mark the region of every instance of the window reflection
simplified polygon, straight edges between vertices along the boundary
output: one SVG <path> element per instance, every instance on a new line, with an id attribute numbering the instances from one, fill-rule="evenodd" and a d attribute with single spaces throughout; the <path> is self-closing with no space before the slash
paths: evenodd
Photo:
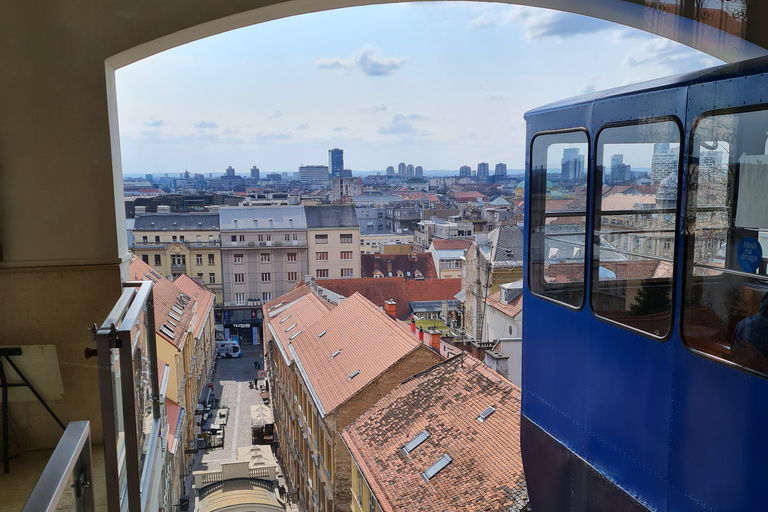
<path id="1" fill-rule="evenodd" d="M 595 262 L 592 304 L 595 314 L 660 338 L 666 336 L 670 330 L 672 317 L 672 280 L 675 257 L 675 233 L 680 151 L 680 128 L 672 120 L 641 124 L 603 129 L 598 135 L 596 162 L 597 178 L 602 185 L 602 192 L 596 195 L 596 211 L 600 213 L 595 222 Z"/>
<path id="2" fill-rule="evenodd" d="M 686 343 L 692 348 L 763 374 L 768 374 L 768 301 L 764 301 L 768 287 L 765 252 L 768 246 L 768 143 L 766 136 L 768 129 L 768 113 L 763 111 L 705 117 L 695 127 L 689 176 L 687 248 L 688 252 L 685 308 L 683 318 L 683 333 Z"/>

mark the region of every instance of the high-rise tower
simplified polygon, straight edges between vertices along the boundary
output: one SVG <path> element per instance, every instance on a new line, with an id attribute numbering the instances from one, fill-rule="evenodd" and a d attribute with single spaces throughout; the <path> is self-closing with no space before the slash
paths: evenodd
<path id="1" fill-rule="evenodd" d="M 336 177 L 341 177 L 344 168 L 343 159 L 343 149 L 334 148 L 334 149 L 329 150 L 329 163 L 328 168 L 331 174 L 331 178 Z"/>

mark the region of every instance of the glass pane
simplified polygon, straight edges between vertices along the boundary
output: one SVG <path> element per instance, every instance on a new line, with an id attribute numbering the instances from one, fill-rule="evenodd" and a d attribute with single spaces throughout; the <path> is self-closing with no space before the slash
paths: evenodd
<path id="1" fill-rule="evenodd" d="M 122 394 L 122 376 L 120 368 L 120 349 L 111 349 L 112 386 L 113 409 L 115 416 L 115 426 L 116 444 L 118 468 L 118 482 L 120 505 L 120 510 L 124 511 L 128 509 L 128 487 L 126 457 L 125 434 Z"/>
<path id="2" fill-rule="evenodd" d="M 146 459 L 151 440 L 151 432 L 154 421 L 153 404 L 152 397 L 153 389 L 151 380 L 153 375 L 147 341 L 147 307 L 145 302 L 135 323 L 131 328 L 134 380 L 134 387 L 136 423 L 140 478 L 140 482 L 144 483 L 145 466 L 149 466 Z"/>
<path id="3" fill-rule="evenodd" d="M 764 300 L 768 289 L 765 252 L 768 248 L 768 143 L 768 111 L 758 111 L 705 117 L 695 127 L 689 176 L 688 208 L 686 298 L 683 319 L 683 336 L 689 347 L 768 376 L 768 301 Z"/>
<path id="4" fill-rule="evenodd" d="M 586 242 L 586 208 L 588 165 L 588 142 L 586 134 L 580 131 L 538 136 L 534 138 L 531 157 L 531 232 L 529 281 L 533 292 L 578 308 L 583 304 L 585 269 L 584 263 Z"/>
<path id="5" fill-rule="evenodd" d="M 597 144 L 596 169 L 602 184 L 602 193 L 596 196 L 596 209 L 600 214 L 595 225 L 595 268 L 593 281 L 592 304 L 595 313 L 603 317 L 658 337 L 667 336 L 671 326 L 672 289 L 675 254 L 675 234 L 680 148 L 680 131 L 676 123 L 669 121 L 604 129 L 599 133 Z"/>

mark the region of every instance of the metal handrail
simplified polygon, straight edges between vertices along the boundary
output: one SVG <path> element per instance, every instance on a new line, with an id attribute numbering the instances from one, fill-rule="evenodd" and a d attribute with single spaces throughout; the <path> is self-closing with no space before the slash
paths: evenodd
<path id="1" fill-rule="evenodd" d="M 90 430 L 90 423 L 86 421 L 70 422 L 21 512 L 52 512 L 57 509 L 65 491 L 74 492 L 75 498 L 82 500 L 82 512 L 91 512 L 95 511 L 92 487 L 92 476 Z M 69 482 L 71 477 L 75 483 Z"/>

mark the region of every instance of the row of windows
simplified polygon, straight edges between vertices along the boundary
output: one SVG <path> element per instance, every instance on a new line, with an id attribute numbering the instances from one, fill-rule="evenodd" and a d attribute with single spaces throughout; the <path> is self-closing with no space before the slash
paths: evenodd
<path id="1" fill-rule="evenodd" d="M 171 254 L 171 265 L 186 265 L 186 255 L 182 254 Z M 195 261 L 197 266 L 203 266 L 203 254 L 195 254 Z M 161 266 L 161 254 L 154 254 L 154 266 Z M 215 265 L 215 254 L 208 254 L 208 265 Z M 149 265 L 149 255 L 142 255 L 142 260 Z"/>
<path id="2" fill-rule="evenodd" d="M 242 284 L 246 282 L 244 273 L 234 273 L 234 282 L 237 284 Z M 264 283 L 272 282 L 272 273 L 260 273 L 260 281 Z M 287 281 L 298 281 L 298 272 L 287 272 Z"/>
<path id="3" fill-rule="evenodd" d="M 329 278 L 329 269 L 316 269 L 316 278 Z M 354 273 L 352 268 L 341 268 L 341 277 L 354 277 Z"/>
<path id="4" fill-rule="evenodd" d="M 246 305 L 246 300 L 245 293 L 235 293 L 235 301 L 237 305 Z M 272 292 L 263 292 L 261 299 L 262 303 L 268 302 L 272 300 Z"/>
<path id="5" fill-rule="evenodd" d="M 599 131 L 591 147 L 586 131 L 539 134 L 531 144 L 531 210 L 529 256 L 529 285 L 533 293 L 576 309 L 583 307 L 586 296 L 586 268 L 591 268 L 590 304 L 595 316 L 661 340 L 672 332 L 675 274 L 684 269 L 680 330 L 687 345 L 715 359 L 768 377 L 768 340 L 750 338 L 752 333 L 768 331 L 768 258 L 764 258 L 768 245 L 768 203 L 764 200 L 768 184 L 768 144 L 766 137 L 768 110 L 703 116 L 695 122 L 688 167 L 685 216 L 679 210 L 680 181 L 682 168 L 681 127 L 674 119 L 659 119 L 632 125 L 606 127 Z M 680 232 L 684 235 L 683 266 L 675 249 Z M 586 260 L 587 247 L 591 247 L 591 262 Z M 679 229 L 677 221 L 684 218 L 686 225 Z M 588 219 L 592 222 L 591 232 L 586 231 Z"/>
<path id="6" fill-rule="evenodd" d="M 261 263 L 267 263 L 271 262 L 271 253 L 259 253 L 259 258 Z M 244 253 L 237 253 L 233 255 L 233 262 L 236 264 L 240 264 L 244 263 Z M 286 257 L 288 262 L 297 262 L 297 253 L 286 253 Z"/>
<path id="7" fill-rule="evenodd" d="M 185 235 L 171 235 L 171 241 L 174 242 L 180 241 L 181 242 L 185 242 Z M 149 241 L 147 235 L 142 235 L 142 243 L 148 243 Z M 161 243 L 161 238 L 157 234 L 154 238 L 154 243 Z M 213 235 L 208 235 L 208 242 L 212 243 L 216 241 Z M 196 235 L 195 242 L 202 242 L 202 235 Z"/>
<path id="8" fill-rule="evenodd" d="M 315 244 L 327 244 L 329 239 L 329 234 L 315 234 Z M 353 243 L 353 234 L 339 234 L 339 243 Z"/>
<path id="9" fill-rule="evenodd" d="M 340 251 L 340 260 L 353 260 L 353 251 Z M 316 261 L 327 261 L 329 253 L 327 252 L 316 252 Z"/>

